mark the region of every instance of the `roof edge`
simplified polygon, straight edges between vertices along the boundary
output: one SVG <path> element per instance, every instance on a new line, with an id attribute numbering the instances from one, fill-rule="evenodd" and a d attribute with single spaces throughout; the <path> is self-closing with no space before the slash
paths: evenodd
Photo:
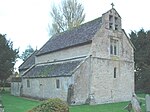
<path id="1" fill-rule="evenodd" d="M 84 45 L 86 45 L 92 43 L 92 40 L 89 40 L 89 41 L 82 43 L 81 43 L 74 45 L 63 48 L 58 49 L 51 51 L 43 53 L 38 54 L 37 52 L 36 56 L 39 56 L 47 54 L 54 52 L 60 51 L 66 49 L 79 46 Z"/>
<path id="2" fill-rule="evenodd" d="M 124 29 L 122 29 L 122 30 L 126 36 L 129 42 L 133 48 L 135 50 L 136 50 L 135 46 L 133 44 L 130 39 L 126 33 Z"/>

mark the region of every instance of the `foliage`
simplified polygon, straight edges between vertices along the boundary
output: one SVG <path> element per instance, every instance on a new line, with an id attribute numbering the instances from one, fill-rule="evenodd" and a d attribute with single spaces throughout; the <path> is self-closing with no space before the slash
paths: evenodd
<path id="1" fill-rule="evenodd" d="M 11 75 L 12 75 L 14 69 L 14 65 L 16 61 L 16 59 L 18 56 L 18 49 L 13 49 L 13 42 L 9 40 L 6 39 L 5 35 L 0 34 L 0 79 L 3 84 L 5 84 L 6 79 Z"/>
<path id="2" fill-rule="evenodd" d="M 34 51 L 34 49 L 29 45 L 28 45 L 24 52 L 23 52 L 20 57 L 24 62 Z"/>
<path id="3" fill-rule="evenodd" d="M 49 99 L 43 103 L 36 107 L 31 110 L 27 111 L 30 112 L 69 112 L 69 108 L 67 104 L 63 101 L 57 98 L 52 98 L 54 99 Z"/>
<path id="4" fill-rule="evenodd" d="M 150 70 L 150 31 L 144 31 L 144 29 L 139 30 L 141 31 L 135 32 L 132 31 L 130 35 L 132 43 L 133 43 L 136 49 L 135 52 L 135 65 L 136 73 L 135 77 L 136 81 L 136 89 L 140 89 L 144 91 L 145 92 L 146 92 L 150 93 L 150 74 L 149 76 Z"/>
<path id="5" fill-rule="evenodd" d="M 57 7 L 54 5 L 53 5 L 51 13 L 50 13 L 53 20 L 53 22 L 51 26 L 53 27 L 49 29 L 51 30 L 50 31 L 49 33 L 53 35 L 53 34 L 62 32 L 66 30 L 73 29 L 71 28 L 79 26 L 82 22 L 83 22 L 85 18 L 84 9 L 82 5 L 83 4 L 78 3 L 77 0 L 62 0 L 61 5 Z"/>

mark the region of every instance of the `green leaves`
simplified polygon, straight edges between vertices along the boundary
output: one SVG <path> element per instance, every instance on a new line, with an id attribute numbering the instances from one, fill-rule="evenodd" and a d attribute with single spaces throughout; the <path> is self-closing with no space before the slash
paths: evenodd
<path id="1" fill-rule="evenodd" d="M 63 32 L 67 30 L 74 28 L 72 27 L 76 27 L 78 26 L 83 22 L 85 18 L 84 9 L 82 5 L 83 4 L 78 3 L 77 0 L 62 0 L 61 5 L 57 7 L 58 6 L 53 5 L 51 13 L 50 13 L 53 20 L 53 24 L 52 22 L 50 30 L 49 32 L 51 36 L 52 35 L 58 33 Z"/>
<path id="2" fill-rule="evenodd" d="M 130 38 L 131 36 L 131 40 L 135 47 L 136 48 L 135 53 L 135 68 L 137 72 L 136 73 L 136 85 L 137 89 L 142 89 L 146 92 L 148 91 L 144 89 L 149 86 L 147 84 L 149 83 L 150 85 L 150 73 L 149 75 L 150 71 L 150 31 L 144 31 L 144 29 L 139 30 L 141 31 L 135 32 L 131 31 Z M 148 81 L 148 83 L 144 83 L 146 82 Z"/>
<path id="3" fill-rule="evenodd" d="M 63 101 L 58 98 L 51 98 L 47 100 L 40 105 L 36 107 L 29 111 L 27 112 L 69 112 L 69 107 L 66 102 Z"/>
<path id="4" fill-rule="evenodd" d="M 20 57 L 24 62 L 34 51 L 34 49 L 29 45 L 25 50 Z"/>
<path id="5" fill-rule="evenodd" d="M 4 80 L 6 80 L 12 73 L 14 68 L 13 68 L 16 61 L 17 55 L 18 57 L 18 51 L 19 53 L 18 49 L 13 49 L 13 42 L 9 40 L 6 40 L 5 35 L 0 34 L 0 77 L 1 81 Z"/>

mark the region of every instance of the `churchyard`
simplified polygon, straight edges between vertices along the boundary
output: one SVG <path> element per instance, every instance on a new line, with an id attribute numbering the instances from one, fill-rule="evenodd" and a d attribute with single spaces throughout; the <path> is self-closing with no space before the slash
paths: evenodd
<path id="1" fill-rule="evenodd" d="M 38 101 L 36 100 L 30 99 L 19 97 L 14 96 L 10 95 L 10 92 L 6 91 L 2 93 L 1 92 L 2 97 L 2 101 L 5 109 L 5 112 L 29 112 L 27 111 L 38 105 L 42 103 L 42 101 Z M 107 104 L 97 105 L 86 105 L 74 106 L 70 106 L 69 109 L 70 111 L 68 112 L 129 112 L 126 110 L 124 110 L 124 107 L 130 103 L 128 102 L 122 102 L 120 103 Z M 143 112 L 147 111 L 146 110 L 145 99 L 145 94 L 138 94 L 138 96 L 141 102 L 142 102 L 142 107 L 141 105 L 142 111 Z"/>

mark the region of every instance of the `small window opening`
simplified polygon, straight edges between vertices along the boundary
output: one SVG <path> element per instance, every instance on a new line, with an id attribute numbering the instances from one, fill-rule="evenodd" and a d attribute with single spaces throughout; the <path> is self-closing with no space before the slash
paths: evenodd
<path id="1" fill-rule="evenodd" d="M 116 78 L 116 66 L 114 69 L 114 78 Z"/>
<path id="2" fill-rule="evenodd" d="M 60 80 L 58 79 L 56 79 L 56 88 L 59 89 L 60 87 Z"/>
<path id="3" fill-rule="evenodd" d="M 118 30 L 118 19 L 119 18 L 115 17 L 115 30 Z"/>
<path id="4" fill-rule="evenodd" d="M 111 15 L 109 15 L 109 29 L 113 29 L 113 16 Z"/>
<path id="5" fill-rule="evenodd" d="M 115 30 L 118 30 L 118 25 L 115 25 Z"/>
<path id="6" fill-rule="evenodd" d="M 109 23 L 109 29 L 113 29 L 113 23 Z"/>
<path id="7" fill-rule="evenodd" d="M 113 16 L 111 15 L 109 15 L 109 22 L 112 23 L 113 23 Z"/>
<path id="8" fill-rule="evenodd" d="M 115 24 L 117 24 L 118 20 L 117 16 L 116 18 L 115 16 Z"/>
<path id="9" fill-rule="evenodd" d="M 27 85 L 28 89 L 30 86 L 30 82 L 31 81 L 27 80 Z"/>
<path id="10" fill-rule="evenodd" d="M 115 44 L 114 47 L 114 55 L 117 55 L 117 48 Z"/>
<path id="11" fill-rule="evenodd" d="M 113 45 L 111 43 L 110 48 L 110 54 L 113 54 Z"/>

